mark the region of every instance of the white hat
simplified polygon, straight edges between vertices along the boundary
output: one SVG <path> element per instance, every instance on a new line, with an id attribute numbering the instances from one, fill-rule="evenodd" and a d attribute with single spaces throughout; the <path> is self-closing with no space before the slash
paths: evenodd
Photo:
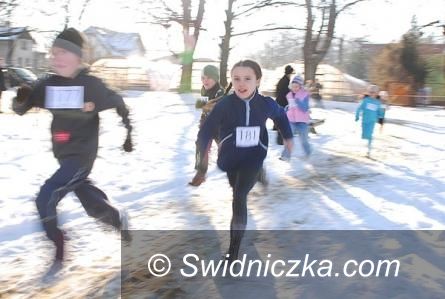
<path id="1" fill-rule="evenodd" d="M 379 87 L 376 85 L 369 85 L 367 88 L 367 92 L 370 93 L 378 93 L 379 91 Z"/>
<path id="2" fill-rule="evenodd" d="M 379 95 L 382 99 L 386 99 L 388 96 L 388 92 L 386 91 L 381 91 L 380 90 Z"/>

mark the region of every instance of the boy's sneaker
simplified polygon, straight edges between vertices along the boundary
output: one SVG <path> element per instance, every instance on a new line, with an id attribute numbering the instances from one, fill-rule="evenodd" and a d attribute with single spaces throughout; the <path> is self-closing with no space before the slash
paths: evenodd
<path id="1" fill-rule="evenodd" d="M 280 156 L 279 159 L 283 161 L 288 162 L 290 161 L 290 157 Z"/>
<path id="2" fill-rule="evenodd" d="M 194 186 L 199 186 L 204 182 L 206 178 L 205 179 L 205 175 L 203 175 L 198 172 L 194 177 L 190 183 L 189 181 L 189 185 Z"/>
<path id="3" fill-rule="evenodd" d="M 58 261 L 63 261 L 64 255 L 64 236 L 63 232 L 59 230 L 60 231 L 57 231 L 55 238 L 54 243 L 56 247 L 55 260 Z"/>
<path id="4" fill-rule="evenodd" d="M 124 210 L 120 210 L 119 212 L 120 228 L 121 236 L 122 240 L 128 243 L 132 241 L 132 237 L 129 230 L 128 215 L 128 213 Z"/>

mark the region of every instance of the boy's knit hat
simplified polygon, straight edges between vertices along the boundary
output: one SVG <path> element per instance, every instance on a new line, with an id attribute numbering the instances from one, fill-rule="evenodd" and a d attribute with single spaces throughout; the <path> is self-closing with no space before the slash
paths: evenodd
<path id="1" fill-rule="evenodd" d="M 207 65 L 203 68 L 202 73 L 202 75 L 206 76 L 212 79 L 216 82 L 219 82 L 219 72 L 218 68 L 212 65 Z"/>
<path id="2" fill-rule="evenodd" d="M 294 70 L 291 65 L 287 65 L 285 68 L 285 73 L 286 75 L 294 73 Z"/>
<path id="3" fill-rule="evenodd" d="M 302 80 L 301 76 L 298 75 L 296 76 L 292 79 L 291 83 L 296 83 L 300 85 L 301 86 L 303 86 L 304 82 L 303 84 L 303 78 Z"/>
<path id="4" fill-rule="evenodd" d="M 72 28 L 68 28 L 64 30 L 55 38 L 53 45 L 53 47 L 57 47 L 62 48 L 77 55 L 77 56 L 82 57 L 82 50 L 84 43 L 84 39 L 83 39 L 81 34 L 76 29 Z"/>

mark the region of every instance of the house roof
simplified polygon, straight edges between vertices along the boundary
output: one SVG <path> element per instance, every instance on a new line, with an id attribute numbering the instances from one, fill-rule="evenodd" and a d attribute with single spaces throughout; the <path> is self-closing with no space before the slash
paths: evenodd
<path id="1" fill-rule="evenodd" d="M 23 39 L 28 39 L 34 41 L 33 37 L 30 34 L 27 28 L 25 27 L 0 27 L 0 41 L 2 41 L 15 40 L 20 38 Z"/>
<path id="2" fill-rule="evenodd" d="M 84 32 L 87 36 L 92 37 L 96 37 L 99 42 L 107 49 L 112 56 L 127 56 L 134 53 L 135 49 L 139 49 L 145 52 L 145 49 L 141 41 L 139 33 L 126 33 L 118 32 L 103 28 L 95 27 L 92 26 L 87 28 Z"/>

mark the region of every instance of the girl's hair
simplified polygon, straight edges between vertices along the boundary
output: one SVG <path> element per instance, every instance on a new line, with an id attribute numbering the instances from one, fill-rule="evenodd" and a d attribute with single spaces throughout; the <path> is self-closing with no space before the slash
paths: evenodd
<path id="1" fill-rule="evenodd" d="M 232 71 L 237 67 L 247 67 L 251 68 L 254 72 L 257 80 L 262 78 L 262 73 L 260 65 L 256 62 L 252 60 L 242 60 L 233 65 L 231 72 Z"/>

